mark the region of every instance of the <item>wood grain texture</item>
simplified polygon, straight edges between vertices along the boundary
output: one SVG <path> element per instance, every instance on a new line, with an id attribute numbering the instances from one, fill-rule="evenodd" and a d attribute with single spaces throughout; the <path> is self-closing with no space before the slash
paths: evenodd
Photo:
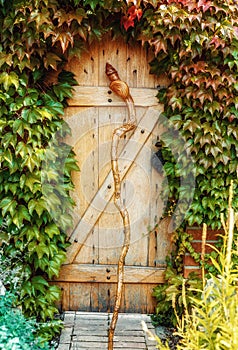
<path id="1" fill-rule="evenodd" d="M 91 264 L 70 264 L 68 265 L 63 265 L 60 272 L 59 276 L 54 278 L 54 281 L 75 282 L 108 283 L 110 280 L 110 283 L 116 283 L 117 279 L 116 276 L 116 272 L 117 268 L 116 265 L 96 265 L 92 266 Z M 135 283 L 145 284 L 164 283 L 164 268 L 158 268 L 134 266 L 125 266 L 125 283 Z"/>
<path id="2" fill-rule="evenodd" d="M 122 181 L 121 193 L 123 202 L 127 206 L 131 221 L 131 246 L 127 254 L 125 271 L 126 285 L 122 297 L 123 311 L 138 309 L 139 304 L 142 312 L 154 311 L 155 302 L 151 295 L 153 287 L 163 282 L 164 269 L 157 268 L 163 265 L 170 239 L 166 234 L 152 233 L 152 229 L 158 222 L 163 209 L 160 193 L 162 177 L 151 165 L 150 159 L 158 136 L 162 131 L 158 124 L 159 117 L 163 110 L 163 106 L 158 104 L 156 96 L 159 86 L 169 85 L 166 77 L 158 78 L 149 73 L 152 54 L 139 44 L 131 46 L 120 40 L 114 40 L 108 35 L 99 43 L 93 43 L 80 57 L 72 59 L 68 64 L 67 69 L 73 72 L 79 84 L 75 89 L 73 96 L 69 101 L 69 107 L 65 109 L 65 119 L 71 127 L 72 133 L 65 139 L 74 149 L 80 172 L 73 172 L 73 180 L 75 187 L 72 196 L 75 201 L 74 222 L 69 237 L 72 244 L 67 253 L 67 260 L 61 271 L 59 278 L 54 281 L 63 289 L 63 296 L 60 307 L 64 309 L 96 311 L 112 311 L 116 290 L 116 267 L 123 238 L 123 226 L 112 199 L 113 191 L 113 177 L 110 171 L 111 139 L 113 130 L 128 119 L 128 112 L 124 102 L 108 87 L 108 79 L 105 73 L 105 65 L 107 61 L 119 71 L 121 80 L 127 81 L 136 107 L 136 112 L 139 124 L 136 130 L 120 140 L 119 149 L 120 158 L 119 167 Z M 104 271 L 109 268 L 110 272 Z"/>
<path id="3" fill-rule="evenodd" d="M 78 311 L 72 312 L 73 311 L 64 313 L 64 328 L 61 333 L 58 350 L 81 349 L 96 349 L 100 350 L 107 349 L 107 344 L 108 322 L 111 318 L 111 314 L 106 312 L 99 313 L 91 312 L 90 313 Z M 115 344 L 114 349 L 155 350 L 156 346 L 156 341 L 150 340 L 143 330 L 141 323 L 143 321 L 145 322 L 148 329 L 155 334 L 155 330 L 153 326 L 149 315 L 139 314 L 132 314 L 124 313 L 119 315 L 118 326 L 115 335 Z"/>
<path id="4" fill-rule="evenodd" d="M 113 195 L 113 178 L 112 171 L 110 171 L 106 179 L 98 191 L 76 227 L 69 240 L 74 243 L 68 248 L 66 263 L 73 262 L 76 256 L 93 228 L 109 202 Z M 147 109 L 146 113 L 140 121 L 136 130 L 131 138 L 132 142 L 128 142 L 123 150 L 119 163 L 119 166 L 121 170 L 121 179 L 123 179 L 129 170 L 133 162 L 145 143 L 158 121 L 162 108 L 161 106 L 155 106 Z"/>
<path id="5" fill-rule="evenodd" d="M 75 86 L 72 98 L 68 99 L 68 103 L 70 107 L 92 106 L 115 107 L 124 107 L 125 103 L 116 94 L 112 94 L 112 92 L 109 87 L 105 87 Z M 158 100 L 155 95 L 158 93 L 158 89 L 142 88 L 133 88 L 130 89 L 136 106 L 141 107 L 149 107 L 154 105 L 158 105 Z"/>
<path id="6" fill-rule="evenodd" d="M 64 288 L 68 288 L 69 292 L 69 301 L 68 310 L 94 312 L 112 312 L 116 293 L 116 283 L 106 282 L 99 282 L 95 283 L 87 282 L 62 282 L 54 281 L 54 284 Z M 151 314 L 155 312 L 156 300 L 152 295 L 153 288 L 155 288 L 159 283 L 140 284 L 130 283 L 125 283 L 123 287 L 123 291 L 121 307 L 120 313 L 130 312 L 134 313 L 136 309 L 138 313 Z M 62 306 L 62 298 L 58 303 Z M 63 311 L 67 311 L 67 309 L 59 309 Z"/>

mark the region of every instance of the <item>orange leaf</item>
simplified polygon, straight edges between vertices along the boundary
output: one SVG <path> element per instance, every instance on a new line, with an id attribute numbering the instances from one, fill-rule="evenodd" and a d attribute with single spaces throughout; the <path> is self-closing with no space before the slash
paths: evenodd
<path id="1" fill-rule="evenodd" d="M 158 39 L 154 38 L 155 39 L 149 40 L 149 42 L 150 44 L 155 47 L 155 55 L 157 55 L 162 49 L 166 54 L 167 52 L 167 44 L 165 40 L 161 38 Z"/>
<path id="2" fill-rule="evenodd" d="M 58 32 L 54 37 L 53 35 L 52 42 L 53 46 L 57 41 L 59 41 L 63 52 L 64 53 L 68 47 L 68 46 L 70 42 L 73 47 L 74 40 L 73 36 L 71 32 Z"/>

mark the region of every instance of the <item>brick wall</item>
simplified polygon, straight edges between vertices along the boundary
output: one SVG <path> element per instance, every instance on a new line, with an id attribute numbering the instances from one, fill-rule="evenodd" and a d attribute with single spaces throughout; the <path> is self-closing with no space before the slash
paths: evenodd
<path id="1" fill-rule="evenodd" d="M 201 253 L 202 247 L 202 227 L 190 227 L 185 231 L 193 236 L 193 240 L 191 243 L 196 252 Z M 190 273 L 194 271 L 201 275 L 201 271 L 199 267 L 199 264 L 195 262 L 195 261 L 188 252 L 184 257 L 184 277 L 187 278 Z M 223 230 L 217 230 L 207 229 L 207 236 L 206 243 L 212 245 L 217 241 L 218 235 L 223 233 Z M 212 251 L 212 247 L 211 247 L 207 245 L 205 247 L 205 253 L 209 253 Z"/>

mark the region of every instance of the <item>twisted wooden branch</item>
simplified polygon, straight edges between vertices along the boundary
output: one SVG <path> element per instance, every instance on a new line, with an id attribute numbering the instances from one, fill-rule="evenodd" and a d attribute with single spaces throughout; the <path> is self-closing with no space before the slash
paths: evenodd
<path id="1" fill-rule="evenodd" d="M 113 350 L 113 340 L 121 302 L 123 289 L 124 275 L 124 270 L 125 258 L 129 249 L 130 243 L 130 223 L 128 211 L 124 205 L 121 196 L 121 183 L 118 165 L 118 147 L 120 139 L 128 132 L 136 128 L 136 119 L 134 102 L 130 94 L 128 85 L 125 82 L 121 81 L 119 76 L 114 67 L 113 68 L 108 62 L 106 65 L 106 73 L 111 83 L 109 84 L 110 89 L 123 99 L 126 103 L 128 108 L 128 118 L 127 122 L 113 131 L 111 151 L 111 163 L 114 181 L 114 202 L 119 211 L 123 221 L 124 233 L 124 241 L 118 263 L 117 272 L 117 288 L 112 320 L 110 326 L 108 336 L 108 350 Z"/>

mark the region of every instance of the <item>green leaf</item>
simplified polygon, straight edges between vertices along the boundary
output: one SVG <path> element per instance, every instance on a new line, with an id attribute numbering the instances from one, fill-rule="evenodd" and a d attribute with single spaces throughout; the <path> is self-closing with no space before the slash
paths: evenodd
<path id="1" fill-rule="evenodd" d="M 51 261 L 50 264 L 47 269 L 47 272 L 50 279 L 55 276 L 58 276 L 59 274 L 59 266 L 60 268 L 59 264 L 53 261 Z"/>
<path id="2" fill-rule="evenodd" d="M 49 284 L 42 276 L 34 276 L 31 281 L 33 286 L 36 288 L 34 289 L 38 289 L 40 285 L 41 286 L 47 286 L 48 288 Z"/>
<path id="3" fill-rule="evenodd" d="M 56 224 L 52 223 L 50 224 L 49 224 L 45 227 L 45 231 L 50 238 L 51 238 L 52 240 L 53 236 L 61 234 L 60 233 L 60 231 Z"/>
<path id="4" fill-rule="evenodd" d="M 13 223 L 19 228 L 21 228 L 24 220 L 31 221 L 31 217 L 27 208 L 23 205 L 19 205 L 16 209 L 15 214 L 13 217 Z"/>
<path id="5" fill-rule="evenodd" d="M 79 171 L 79 168 L 75 159 L 76 158 L 70 157 L 66 158 L 64 166 L 64 171 L 66 175 L 70 177 L 71 173 L 71 171 Z"/>
<path id="6" fill-rule="evenodd" d="M 50 67 L 54 69 L 54 70 L 58 70 L 57 69 L 59 62 L 61 62 L 61 58 L 59 56 L 52 52 L 47 52 L 44 58 L 43 59 L 45 68 L 49 69 L 48 68 Z"/>
<path id="7" fill-rule="evenodd" d="M 4 72 L 0 74 L 0 84 L 3 84 L 5 90 L 8 91 L 11 85 L 14 85 L 16 89 L 19 87 L 19 79 L 17 74 L 13 72 L 10 72 L 9 74 L 6 72 Z"/>
<path id="8" fill-rule="evenodd" d="M 4 187 L 5 193 L 8 193 L 9 191 L 14 195 L 16 194 L 19 189 L 19 185 L 20 184 L 16 183 L 9 182 L 5 184 Z"/>
<path id="9" fill-rule="evenodd" d="M 39 229 L 36 225 L 30 226 L 28 225 L 26 226 L 22 229 L 21 236 L 26 236 L 28 242 L 29 242 L 35 239 L 39 240 L 40 238 L 40 233 Z"/>
<path id="10" fill-rule="evenodd" d="M 11 53 L 7 54 L 3 52 L 0 52 L 0 69 L 1 67 L 5 62 L 8 66 L 11 66 L 13 62 L 12 58 L 12 54 Z"/>
<path id="11" fill-rule="evenodd" d="M 31 146 L 27 144 L 26 144 L 22 141 L 21 141 L 17 144 L 15 152 L 17 156 L 19 154 L 23 159 L 27 158 L 30 155 L 31 156 L 33 152 L 33 150 Z"/>
<path id="12" fill-rule="evenodd" d="M 201 127 L 200 123 L 194 119 L 192 120 L 187 120 L 183 125 L 183 130 L 189 130 L 192 134 L 199 130 Z"/>
<path id="13" fill-rule="evenodd" d="M 16 119 L 13 124 L 13 131 L 16 135 L 16 133 L 23 138 L 24 136 L 25 124 L 23 120 L 21 119 Z"/>
<path id="14" fill-rule="evenodd" d="M 26 177 L 24 173 L 21 177 L 20 182 L 21 189 L 22 187 L 23 189 L 25 185 L 26 186 L 30 189 L 32 193 L 36 193 L 39 188 L 40 190 L 41 186 L 41 182 L 39 178 L 34 174 L 30 174 Z"/>
<path id="15" fill-rule="evenodd" d="M 60 103 L 48 98 L 46 100 L 46 104 L 49 110 L 53 113 L 57 115 L 58 114 L 59 114 L 63 115 L 64 113 L 64 106 Z"/>
<path id="16" fill-rule="evenodd" d="M 70 214 L 64 213 L 65 214 L 61 214 L 59 220 L 60 224 L 62 228 L 62 230 L 66 231 L 68 229 L 72 226 L 72 216 Z"/>
<path id="17" fill-rule="evenodd" d="M 2 156 L 3 158 L 4 159 L 11 165 L 9 166 L 13 166 L 13 159 L 11 150 L 9 148 L 4 151 Z"/>
<path id="18" fill-rule="evenodd" d="M 48 258 L 49 256 L 49 249 L 45 243 L 44 242 L 40 242 L 37 246 L 36 244 L 35 251 L 37 253 L 38 259 L 41 259 L 45 253 L 47 256 Z"/>
<path id="19" fill-rule="evenodd" d="M 13 217 L 15 213 L 15 209 L 17 206 L 17 201 L 14 199 L 9 197 L 5 197 L 7 198 L 2 199 L 0 203 L 0 207 L 2 210 L 2 215 L 4 216 L 9 212 L 11 216 L 12 217 Z"/>
<path id="20" fill-rule="evenodd" d="M 49 300 L 50 299 L 53 301 L 59 300 L 61 293 L 60 288 L 55 285 L 51 285 L 49 288 L 48 293 Z"/>
<path id="21" fill-rule="evenodd" d="M 1 142 L 4 147 L 4 148 L 8 148 L 9 145 L 12 145 L 15 149 L 15 146 L 17 142 L 17 140 L 16 135 L 12 134 L 12 132 L 7 132 L 9 133 L 4 134 L 2 138 Z"/>
<path id="22" fill-rule="evenodd" d="M 69 98 L 72 97 L 72 86 L 70 84 L 66 83 L 60 83 L 62 84 L 55 85 L 53 88 L 54 92 L 61 102 L 64 101 L 65 98 Z"/>
<path id="23" fill-rule="evenodd" d="M 37 160 L 34 154 L 31 157 L 30 155 L 26 157 L 25 161 L 23 161 L 22 166 L 25 167 L 25 166 L 30 170 L 31 174 L 35 168 L 35 167 L 39 167 L 39 163 L 41 162 L 37 161 Z"/>
<path id="24" fill-rule="evenodd" d="M 43 214 L 42 213 L 46 210 L 46 204 L 44 200 L 43 199 L 39 199 L 38 202 L 38 203 L 35 209 L 39 217 Z"/>

